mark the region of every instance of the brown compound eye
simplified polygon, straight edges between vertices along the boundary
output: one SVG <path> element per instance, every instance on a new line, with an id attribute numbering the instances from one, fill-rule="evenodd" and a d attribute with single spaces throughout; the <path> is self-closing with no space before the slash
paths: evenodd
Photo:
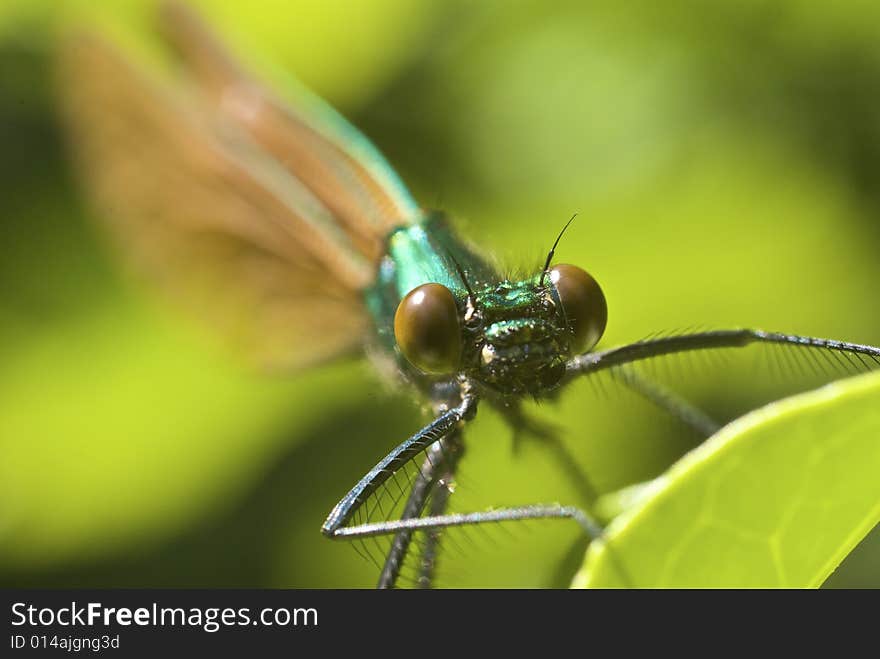
<path id="1" fill-rule="evenodd" d="M 439 283 L 428 283 L 417 287 L 408 293 L 399 304 L 394 317 L 394 331 L 397 344 L 401 352 L 409 362 L 424 372 L 435 374 L 451 373 L 459 369 L 462 347 L 458 308 L 454 297 L 449 289 Z"/>
<path id="2" fill-rule="evenodd" d="M 555 265 L 550 271 L 549 279 L 555 286 L 573 336 L 571 346 L 574 351 L 579 352 L 590 350 L 601 338 L 607 323 L 607 307 L 604 295 L 596 280 L 581 268 L 568 264 Z"/>

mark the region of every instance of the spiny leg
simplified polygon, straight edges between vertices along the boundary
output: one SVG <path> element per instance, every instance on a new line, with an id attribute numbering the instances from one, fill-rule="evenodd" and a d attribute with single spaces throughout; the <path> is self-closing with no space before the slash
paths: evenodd
<path id="1" fill-rule="evenodd" d="M 788 354 L 788 350 L 804 351 L 805 356 L 822 366 L 822 359 L 852 372 L 880 367 L 880 347 L 827 339 L 749 329 L 708 331 L 674 336 L 656 337 L 600 352 L 582 354 L 571 359 L 566 366 L 565 383 L 579 376 L 589 375 L 608 369 L 614 375 L 621 375 L 621 382 L 706 437 L 715 433 L 721 425 L 697 407 L 670 389 L 638 373 L 631 365 L 636 362 L 666 355 L 703 351 L 721 348 L 739 348 L 753 344 L 778 345 Z M 826 378 L 830 376 L 823 367 L 822 371 Z"/>
<path id="2" fill-rule="evenodd" d="M 369 498 L 420 453 L 427 450 L 425 464 L 412 484 L 412 489 L 402 515 L 404 519 L 420 515 L 437 477 L 434 473 L 452 453 L 446 449 L 444 440 L 451 435 L 460 435 L 460 424 L 472 419 L 476 413 L 478 398 L 464 390 L 458 405 L 446 410 L 426 426 L 396 447 L 360 480 L 333 509 L 322 526 L 322 534 L 335 539 L 347 536 L 345 525 L 355 518 L 355 527 L 362 525 L 357 517 Z M 388 531 L 397 534 L 381 572 L 379 587 L 393 587 L 410 544 L 412 532 L 404 529 Z M 439 459 L 431 457 L 432 450 L 439 453 Z M 436 551 L 436 541 L 431 551 Z"/>
<path id="3" fill-rule="evenodd" d="M 399 470 L 407 464 L 417 455 L 452 432 L 462 422 L 472 419 L 476 413 L 478 398 L 469 394 L 465 394 L 460 404 L 450 409 L 396 447 L 369 471 L 336 505 L 330 513 L 322 526 L 322 533 L 326 536 L 333 538 L 343 537 L 344 526 L 363 505 L 371 495 Z"/>
<path id="4" fill-rule="evenodd" d="M 576 507 L 557 504 L 537 504 L 472 513 L 434 514 L 445 509 L 445 498 L 426 518 L 417 516 L 423 508 L 432 483 L 436 483 L 445 463 L 454 466 L 456 459 L 453 445 L 447 448 L 445 457 L 438 461 L 427 455 L 427 469 L 423 469 L 413 486 L 415 491 L 422 482 L 426 493 L 412 493 L 401 519 L 345 526 L 373 493 L 420 452 L 436 446 L 439 451 L 444 451 L 444 441 L 461 430 L 461 422 L 472 419 L 476 412 L 477 398 L 466 393 L 459 405 L 444 413 L 393 450 L 371 470 L 333 509 L 322 527 L 323 534 L 335 539 L 360 539 L 391 535 L 401 538 L 398 549 L 391 548 L 397 557 L 383 571 L 380 586 L 391 587 L 396 579 L 414 531 L 439 531 L 448 527 L 538 519 L 573 519 L 592 540 L 601 538 L 603 530 L 588 512 Z M 423 570 L 421 576 L 430 582 L 439 533 L 430 535 L 423 554 Z"/>
<path id="5" fill-rule="evenodd" d="M 437 517 L 445 513 L 452 490 L 456 470 L 464 450 L 460 429 L 443 441 L 444 447 L 444 460 L 440 474 L 433 484 L 433 494 L 429 508 L 429 516 Z M 421 554 L 419 566 L 418 584 L 419 588 L 428 588 L 432 586 L 440 540 L 442 535 L 441 529 L 435 529 L 427 532 L 426 543 Z"/>
<path id="6" fill-rule="evenodd" d="M 444 413 L 393 450 L 372 469 L 358 483 L 333 509 L 322 527 L 322 532 L 329 537 L 336 539 L 351 538 L 365 538 L 396 534 L 402 531 L 425 531 L 438 530 L 449 527 L 532 519 L 572 519 L 593 539 L 601 538 L 602 528 L 589 514 L 579 508 L 557 504 L 538 504 L 472 513 L 459 513 L 408 518 L 348 526 L 344 526 L 372 493 L 420 452 L 436 443 L 442 449 L 442 440 L 453 434 L 461 422 L 472 419 L 475 414 L 478 398 L 467 393 L 460 404 Z M 427 478 L 425 482 L 429 484 L 431 479 Z M 440 465 L 442 461 L 432 463 Z"/>
<path id="7" fill-rule="evenodd" d="M 365 524 L 357 526 L 340 528 L 334 537 L 341 538 L 365 538 L 392 534 L 404 530 L 431 530 L 452 527 L 534 519 L 570 519 L 576 522 L 592 540 L 602 539 L 603 529 L 590 514 L 580 508 L 558 504 L 533 504 L 523 506 L 468 513 L 454 513 L 436 516 L 394 520 Z"/>
<path id="8" fill-rule="evenodd" d="M 674 336 L 655 337 L 604 351 L 579 355 L 571 359 L 566 366 L 566 382 L 583 375 L 589 375 L 609 369 L 613 376 L 619 375 L 622 383 L 695 430 L 704 437 L 712 436 L 722 426 L 687 400 L 668 388 L 637 372 L 631 365 L 635 362 L 665 355 L 723 348 L 737 348 L 759 343 L 782 345 L 785 349 L 804 350 L 809 358 L 821 364 L 820 356 L 831 363 L 849 367 L 850 371 L 871 369 L 880 366 L 880 348 L 866 345 L 827 339 L 749 329 L 708 331 Z M 823 368 L 823 374 L 828 377 L 828 373 Z"/>
<path id="9" fill-rule="evenodd" d="M 456 428 L 445 438 L 430 446 L 401 515 L 401 519 L 412 519 L 420 516 L 432 492 L 436 496 L 432 500 L 430 510 L 432 515 L 437 508 L 437 494 L 446 488 L 437 487 L 444 479 L 448 480 L 454 471 L 454 465 L 451 461 L 457 462 L 458 457 L 456 448 L 460 443 L 461 430 Z M 381 572 L 377 588 L 394 588 L 404 561 L 409 550 L 413 535 L 413 530 L 404 529 L 396 533 Z M 430 560 L 433 562 L 437 539 L 431 532 L 420 563 L 418 580 L 420 585 L 427 579 L 426 587 L 430 587 L 430 572 L 424 573 L 425 554 L 430 553 Z M 444 507 L 448 496 L 443 499 Z"/>
<path id="10" fill-rule="evenodd" d="M 436 466 L 432 460 L 426 456 L 415 480 L 400 518 L 405 519 L 418 518 L 421 514 L 435 480 Z M 381 589 L 394 588 L 396 584 L 402 565 L 410 546 L 413 534 L 412 530 L 402 530 L 395 535 L 380 574 L 377 588 Z M 437 442 L 427 450 L 431 452 L 441 442 Z"/>
<path id="11" fill-rule="evenodd" d="M 880 348 L 871 346 L 827 339 L 749 329 L 719 330 L 645 340 L 608 350 L 574 356 L 567 364 L 565 382 L 579 376 L 653 357 L 683 352 L 708 349 L 744 347 L 754 343 L 779 344 L 821 351 L 822 356 L 835 355 L 853 356 L 862 361 L 866 368 L 880 366 Z M 863 360 L 863 356 L 872 361 Z"/>

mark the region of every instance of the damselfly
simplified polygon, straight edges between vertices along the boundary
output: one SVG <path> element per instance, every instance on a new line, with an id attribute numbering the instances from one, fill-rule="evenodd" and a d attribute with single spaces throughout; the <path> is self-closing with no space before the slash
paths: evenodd
<path id="1" fill-rule="evenodd" d="M 429 402 L 436 418 L 381 459 L 337 504 L 321 527 L 333 539 L 392 538 L 378 581 L 383 588 L 395 585 L 416 533 L 423 534 L 419 549 L 417 583 L 431 585 L 441 532 L 448 527 L 542 518 L 572 519 L 592 538 L 602 531 L 583 507 L 554 504 L 530 504 L 481 512 L 449 513 L 447 508 L 464 443 L 464 427 L 476 414 L 479 400 L 497 408 L 517 428 L 538 432 L 521 409 L 524 400 L 547 397 L 570 381 L 610 370 L 666 411 L 707 436 L 718 427 L 709 417 L 632 369 L 632 364 L 665 355 L 761 343 L 783 345 L 869 368 L 880 362 L 880 348 L 844 342 L 748 329 L 708 331 L 649 339 L 593 353 L 608 320 L 605 298 L 597 282 L 581 267 L 553 262 L 561 232 L 544 260 L 523 277 L 505 277 L 459 237 L 443 214 L 422 210 L 374 146 L 322 102 L 303 94 L 290 105 L 245 72 L 192 13 L 173 3 L 163 12 L 164 34 L 187 72 L 187 84 L 173 89 L 152 80 L 101 39 L 91 36 L 71 41 L 60 63 L 69 121 L 90 185 L 123 246 L 176 294 L 182 294 L 263 364 L 275 368 L 298 368 L 368 345 L 378 364 Z M 415 466 L 415 475 L 396 496 L 389 488 L 402 470 Z"/>

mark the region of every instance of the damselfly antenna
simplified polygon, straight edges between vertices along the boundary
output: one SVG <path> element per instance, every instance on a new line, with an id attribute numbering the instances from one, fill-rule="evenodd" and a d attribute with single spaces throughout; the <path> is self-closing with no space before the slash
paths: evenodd
<path id="1" fill-rule="evenodd" d="M 451 251 L 447 250 L 447 253 L 455 266 L 457 272 L 468 294 L 469 302 L 472 306 L 476 307 L 476 297 L 468 281 L 464 270 Z"/>
<path id="2" fill-rule="evenodd" d="M 559 243 L 563 235 L 569 226 L 577 216 L 575 212 L 563 228 L 562 228 L 548 254 L 545 262 L 539 282 L 539 286 L 543 286 L 545 277 L 549 274 L 549 267 L 555 253 L 555 250 Z"/>

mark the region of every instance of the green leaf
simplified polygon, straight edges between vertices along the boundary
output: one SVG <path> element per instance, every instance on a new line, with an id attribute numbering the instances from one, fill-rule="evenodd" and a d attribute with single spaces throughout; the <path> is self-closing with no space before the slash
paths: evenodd
<path id="1" fill-rule="evenodd" d="M 607 528 L 607 538 L 590 546 L 583 568 L 574 578 L 574 587 L 818 587 L 880 519 L 880 374 L 875 373 L 837 382 L 817 390 L 776 402 L 734 421 L 674 465 L 667 473 L 616 504 L 620 508 L 632 502 Z M 615 502 L 606 502 L 605 508 L 613 509 Z"/>

